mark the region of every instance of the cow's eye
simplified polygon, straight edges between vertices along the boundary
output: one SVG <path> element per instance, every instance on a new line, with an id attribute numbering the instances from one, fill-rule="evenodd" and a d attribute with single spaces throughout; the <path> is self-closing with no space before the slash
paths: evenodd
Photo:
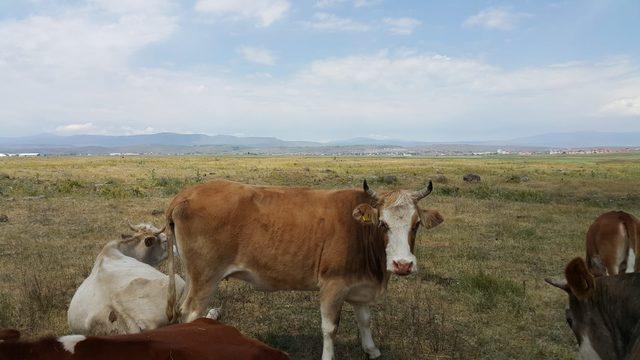
<path id="1" fill-rule="evenodd" d="M 566 309 L 565 311 L 565 315 L 566 321 L 570 328 L 573 328 L 573 320 L 569 309 Z"/>
<path id="2" fill-rule="evenodd" d="M 384 230 L 385 230 L 385 231 L 389 229 L 388 225 L 387 223 L 383 221 L 379 221 L 379 227 Z"/>
<path id="3" fill-rule="evenodd" d="M 156 239 L 154 238 L 156 237 L 148 237 L 144 239 L 145 246 L 149 247 L 153 245 Z"/>

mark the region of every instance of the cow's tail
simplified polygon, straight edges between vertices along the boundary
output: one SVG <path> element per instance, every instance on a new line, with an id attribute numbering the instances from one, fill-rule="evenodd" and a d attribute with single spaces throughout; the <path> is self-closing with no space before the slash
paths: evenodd
<path id="1" fill-rule="evenodd" d="M 167 224 L 167 245 L 169 268 L 169 281 L 166 313 L 169 323 L 177 322 L 179 317 L 179 311 L 177 308 L 177 300 L 175 279 L 176 275 L 175 263 L 174 248 L 176 242 L 175 237 L 175 224 L 173 220 L 173 208 L 168 209 L 166 218 Z"/>

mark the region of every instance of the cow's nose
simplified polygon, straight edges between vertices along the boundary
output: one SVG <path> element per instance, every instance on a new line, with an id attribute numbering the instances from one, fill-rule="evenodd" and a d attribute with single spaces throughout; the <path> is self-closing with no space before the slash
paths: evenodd
<path id="1" fill-rule="evenodd" d="M 394 271 L 397 275 L 404 276 L 410 274 L 413 267 L 413 262 L 395 261 L 393 261 Z"/>

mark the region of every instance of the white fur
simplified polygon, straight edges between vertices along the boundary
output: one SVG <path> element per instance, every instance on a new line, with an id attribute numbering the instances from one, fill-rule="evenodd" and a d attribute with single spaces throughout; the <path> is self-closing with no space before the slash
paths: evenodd
<path id="1" fill-rule="evenodd" d="M 387 259 L 387 271 L 394 271 L 393 262 L 406 263 L 413 263 L 411 273 L 417 271 L 417 259 L 411 252 L 409 241 L 409 236 L 412 224 L 411 221 L 416 211 L 413 202 L 410 198 L 404 199 L 400 196 L 394 205 L 384 208 L 381 212 L 381 218 L 388 226 L 387 237 L 388 235 L 388 241 L 386 249 Z"/>
<path id="2" fill-rule="evenodd" d="M 584 336 L 583 335 L 581 344 L 579 350 L 579 359 L 584 360 L 598 360 L 602 359 L 600 357 L 592 346 L 590 340 L 588 336 Z"/>
<path id="3" fill-rule="evenodd" d="M 80 342 L 85 340 L 87 338 L 83 335 L 66 335 L 68 336 L 63 336 L 58 338 L 58 341 L 62 344 L 64 349 L 68 352 L 72 354 L 74 354 L 76 344 Z"/>
<path id="4" fill-rule="evenodd" d="M 371 331 L 370 326 L 371 319 L 370 310 L 368 306 L 364 305 L 358 305 L 354 304 L 354 309 L 357 323 L 359 330 L 362 347 L 363 349 L 370 359 L 374 359 L 381 356 L 381 352 L 376 346 L 373 340 Z"/>
<path id="5" fill-rule="evenodd" d="M 210 309 L 205 317 L 210 319 L 217 320 L 221 317 L 221 308 L 219 307 L 217 308 L 212 308 Z"/>
<path id="6" fill-rule="evenodd" d="M 335 332 L 336 326 L 334 322 L 328 319 L 322 313 L 322 318 L 321 325 L 323 333 L 323 347 L 322 360 L 334 360 L 334 345 L 332 335 Z"/>
<path id="7" fill-rule="evenodd" d="M 635 263 L 636 259 L 635 252 L 630 247 L 628 254 L 626 272 L 629 273 L 634 272 Z"/>
<path id="8" fill-rule="evenodd" d="M 168 320 L 165 312 L 167 301 L 169 277 L 157 269 L 132 257 L 124 255 L 113 242 L 106 245 L 97 257 L 91 272 L 76 291 L 70 303 L 67 316 L 71 331 L 76 334 L 120 334 L 137 333 L 144 330 L 150 330 L 167 324 Z M 179 298 L 184 286 L 184 280 L 176 275 L 176 291 Z M 111 313 L 116 314 L 116 321 L 110 322 Z M 148 227 L 151 225 L 138 225 Z"/>

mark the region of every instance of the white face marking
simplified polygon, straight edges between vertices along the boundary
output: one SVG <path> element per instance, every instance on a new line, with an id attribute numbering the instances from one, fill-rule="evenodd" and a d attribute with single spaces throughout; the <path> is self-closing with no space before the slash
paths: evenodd
<path id="1" fill-rule="evenodd" d="M 584 360 L 599 360 L 601 359 L 592 346 L 589 337 L 585 335 L 582 336 L 582 341 L 579 350 L 579 359 Z"/>
<path id="2" fill-rule="evenodd" d="M 387 224 L 388 228 L 387 232 L 388 240 L 386 249 L 387 259 L 387 270 L 394 272 L 394 267 L 393 262 L 406 263 L 413 263 L 411 271 L 413 274 L 417 269 L 417 259 L 411 252 L 409 241 L 409 237 L 411 230 L 413 217 L 416 211 L 412 202 L 407 204 L 402 204 L 382 209 L 381 214 L 381 220 Z"/>
<path id="3" fill-rule="evenodd" d="M 634 272 L 636 258 L 635 253 L 630 247 L 628 254 L 627 262 L 626 273 L 629 273 Z"/>
<path id="4" fill-rule="evenodd" d="M 68 336 L 63 336 L 58 338 L 58 341 L 62 344 L 64 349 L 68 352 L 72 354 L 74 354 L 76 344 L 80 342 L 85 340 L 87 338 L 83 335 L 66 335 Z"/>

